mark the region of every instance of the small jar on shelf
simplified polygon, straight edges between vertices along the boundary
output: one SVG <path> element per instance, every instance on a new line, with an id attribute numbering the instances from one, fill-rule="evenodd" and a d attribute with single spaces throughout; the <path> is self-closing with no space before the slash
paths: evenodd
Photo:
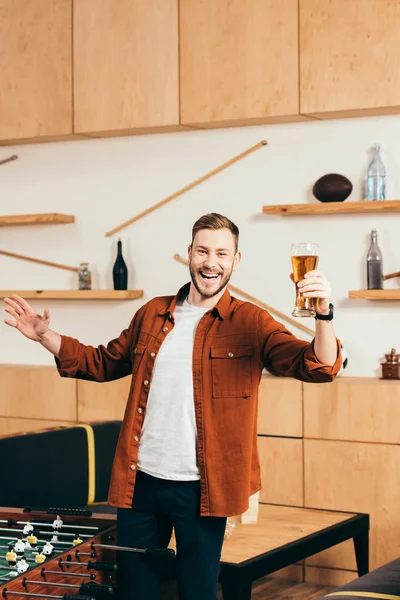
<path id="1" fill-rule="evenodd" d="M 92 288 L 92 282 L 91 271 L 90 271 L 88 262 L 81 262 L 79 266 L 79 275 L 78 273 L 79 281 L 79 290 L 91 290 Z"/>

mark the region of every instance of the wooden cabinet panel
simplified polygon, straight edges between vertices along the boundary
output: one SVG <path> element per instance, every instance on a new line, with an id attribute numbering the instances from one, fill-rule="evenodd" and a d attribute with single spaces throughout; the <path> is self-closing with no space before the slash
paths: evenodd
<path id="1" fill-rule="evenodd" d="M 400 383 L 393 381 L 384 381 L 372 378 L 338 378 L 334 383 L 322 386 L 309 384 L 304 384 L 304 437 L 313 438 L 391 443 L 400 443 L 400 431 L 398 425 L 400 421 Z"/>
<path id="2" fill-rule="evenodd" d="M 141 129 L 158 127 L 177 126 L 179 122 L 178 0 L 117 0 L 74 0 L 74 131 L 82 133 L 86 132 L 96 135 L 108 135 L 112 132 L 131 133 L 137 128 Z"/>
<path id="3" fill-rule="evenodd" d="M 375 568 L 399 556 L 400 514 L 398 509 L 400 493 L 400 480 L 398 476 L 400 460 L 400 446 L 392 445 L 310 440 L 304 440 L 304 472 L 305 506 L 326 509 L 369 513 L 371 522 L 370 539 L 370 569 Z M 331 554 L 331 561 L 327 566 L 343 569 L 352 568 L 347 557 L 340 552 L 338 547 L 336 552 Z M 313 557 L 313 565 L 317 563 L 319 557 Z"/>
<path id="4" fill-rule="evenodd" d="M 72 134 L 72 98 L 71 93 L 72 45 L 72 0 L 0 0 L 0 65 L 1 81 L 0 104 L 0 140 L 23 141 L 27 138 L 42 138 Z"/>
<path id="5" fill-rule="evenodd" d="M 299 6 L 300 36 L 300 113 L 324 118 L 400 112 L 400 73 L 397 62 L 400 31 L 400 4 L 398 0 L 300 0 Z"/>
<path id="6" fill-rule="evenodd" d="M 30 419 L 35 418 L 40 419 L 64 421 L 77 421 L 76 406 L 76 380 L 60 377 L 55 367 L 16 365 L 0 365 L 0 417 L 22 417 Z"/>
<path id="7" fill-rule="evenodd" d="M 261 380 L 259 392 L 258 425 L 258 434 L 292 437 L 302 437 L 303 433 L 302 400 L 302 383 L 294 379 L 263 376 Z"/>
<path id="8" fill-rule="evenodd" d="M 262 482 L 262 489 L 260 493 L 260 502 L 296 506 L 304 506 L 303 501 L 303 441 L 298 439 L 270 437 L 258 436 L 258 445 L 260 457 L 261 474 Z"/>
<path id="9" fill-rule="evenodd" d="M 298 92 L 298 9 L 297 0 L 227 0 L 180 0 L 180 64 L 181 86 L 181 123 L 207 127 L 290 120 L 300 120 Z"/>
<path id="10" fill-rule="evenodd" d="M 123 418 L 131 381 L 131 376 L 111 382 L 99 383 L 81 380 L 77 380 L 78 412 L 78 421 L 83 422 L 99 421 L 118 420 L 122 420 Z"/>
<path id="11" fill-rule="evenodd" d="M 8 437 L 17 434 L 23 434 L 29 432 L 36 432 L 40 430 L 53 428 L 63 426 L 69 426 L 75 424 L 71 422 L 61 421 L 53 421 L 37 419 L 29 419 L 0 417 L 0 437 Z"/>

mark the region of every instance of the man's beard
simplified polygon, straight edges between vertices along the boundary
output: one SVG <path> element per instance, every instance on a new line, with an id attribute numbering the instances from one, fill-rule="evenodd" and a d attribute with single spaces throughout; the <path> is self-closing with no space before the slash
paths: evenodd
<path id="1" fill-rule="evenodd" d="M 219 294 L 228 283 L 231 277 L 233 270 L 233 264 L 230 270 L 229 274 L 226 274 L 221 277 L 220 285 L 213 291 L 201 290 L 196 279 L 196 273 L 192 267 L 192 266 L 189 262 L 189 269 L 191 277 L 192 282 L 197 291 L 200 295 L 204 297 L 211 298 Z M 198 277 L 201 278 L 200 269 L 197 272 Z"/>

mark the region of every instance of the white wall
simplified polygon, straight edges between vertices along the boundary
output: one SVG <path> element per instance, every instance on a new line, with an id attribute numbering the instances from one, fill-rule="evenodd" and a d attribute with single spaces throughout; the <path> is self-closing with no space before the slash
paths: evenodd
<path id="1" fill-rule="evenodd" d="M 297 241 L 315 241 L 321 245 L 320 268 L 332 282 L 336 330 L 351 358 L 345 375 L 380 377 L 380 362 L 393 345 L 400 351 L 400 302 L 374 302 L 347 300 L 348 289 L 366 288 L 365 263 L 370 229 L 377 228 L 384 259 L 384 273 L 400 270 L 400 214 L 291 217 L 268 216 L 261 213 L 261 205 L 310 201 L 312 183 L 327 172 L 341 172 L 353 182 L 354 189 L 349 200 L 358 200 L 369 156 L 367 150 L 375 142 L 380 142 L 387 171 L 387 199 L 400 199 L 400 117 L 379 117 L 204 131 L 0 148 L 0 158 L 16 152 L 20 160 L 0 167 L 0 215 L 43 212 L 65 212 L 76 216 L 76 224 L 39 227 L 12 227 L 0 229 L 0 249 L 75 266 L 81 261 L 90 261 L 94 274 L 94 287 L 112 288 L 112 266 L 115 259 L 117 236 L 106 238 L 104 233 L 263 139 L 268 139 L 268 145 L 121 232 L 129 273 L 129 287 L 145 291 L 142 301 L 108 302 L 51 301 L 46 303 L 52 314 L 52 328 L 91 344 L 105 343 L 119 334 L 142 303 L 157 295 L 172 294 L 188 279 L 187 268 L 173 260 L 174 253 L 186 254 L 193 222 L 203 213 L 215 211 L 226 215 L 240 226 L 243 260 L 231 283 L 289 315 L 295 298 L 293 285 L 290 281 L 290 243 Z M 0 289 L 61 289 L 78 287 L 74 273 L 0 256 Z M 46 351 L 0 322 L 0 363 L 52 364 L 52 358 Z M 386 282 L 386 288 L 400 287 L 398 279 Z M 44 301 L 33 301 L 36 310 L 43 311 Z M 302 320 L 304 324 L 313 327 L 311 320 Z M 306 334 L 293 330 L 301 337 L 307 338 Z"/>

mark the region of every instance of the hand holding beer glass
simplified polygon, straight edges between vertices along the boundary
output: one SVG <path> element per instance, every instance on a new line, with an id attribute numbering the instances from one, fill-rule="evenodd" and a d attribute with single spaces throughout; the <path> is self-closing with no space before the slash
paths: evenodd
<path id="1" fill-rule="evenodd" d="M 316 313 L 315 308 L 315 299 L 302 295 L 298 287 L 298 283 L 304 279 L 306 273 L 317 269 L 319 257 L 319 252 L 318 245 L 313 243 L 296 243 L 291 245 L 291 255 L 293 274 L 293 279 L 296 289 L 296 297 L 295 306 L 292 312 L 292 316 L 297 317 L 314 317 Z"/>

